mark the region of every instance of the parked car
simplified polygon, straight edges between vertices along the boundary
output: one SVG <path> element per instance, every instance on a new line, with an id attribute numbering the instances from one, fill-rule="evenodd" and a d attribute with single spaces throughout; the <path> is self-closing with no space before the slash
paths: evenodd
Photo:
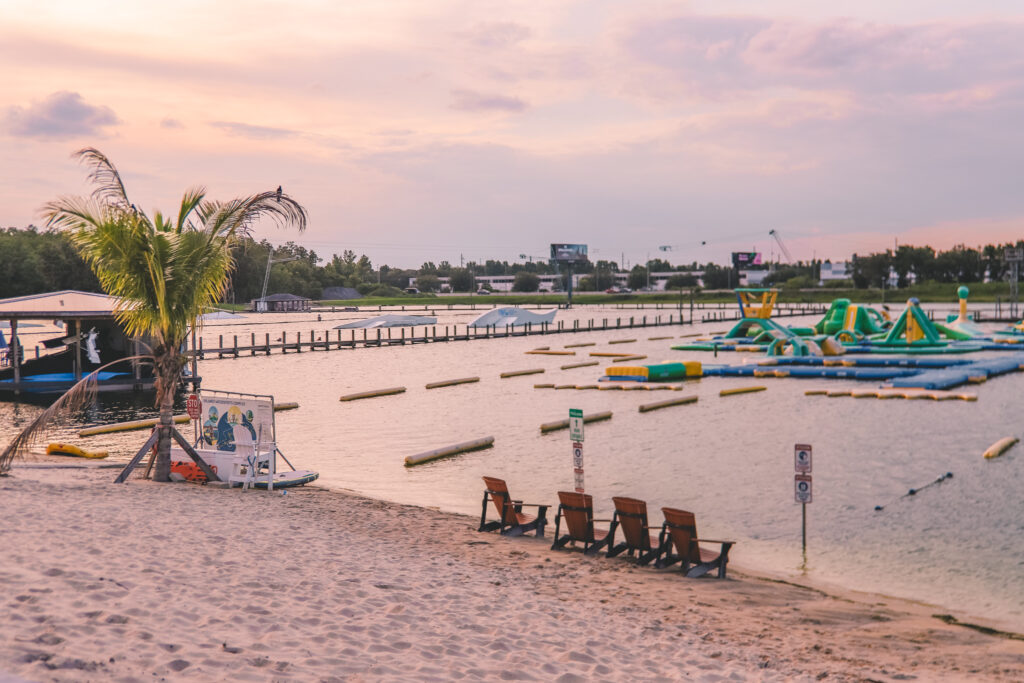
<path id="1" fill-rule="evenodd" d="M 481 289 L 476 292 L 477 295 L 489 295 L 492 293 L 491 292 L 485 289 Z"/>
<path id="2" fill-rule="evenodd" d="M 605 290 L 605 293 L 610 294 L 616 294 L 631 293 L 632 291 L 629 287 L 612 287 Z"/>
<path id="3" fill-rule="evenodd" d="M 417 289 L 419 288 L 412 287 L 409 287 L 405 288 L 404 292 L 408 294 L 418 294 L 421 292 Z"/>

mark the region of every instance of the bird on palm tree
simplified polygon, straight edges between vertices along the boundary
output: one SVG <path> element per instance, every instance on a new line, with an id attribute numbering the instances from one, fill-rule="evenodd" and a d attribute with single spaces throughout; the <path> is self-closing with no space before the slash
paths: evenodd
<path id="1" fill-rule="evenodd" d="M 118 299 L 114 315 L 129 336 L 147 340 L 155 377 L 156 404 L 161 418 L 154 479 L 158 481 L 169 481 L 173 396 L 188 356 L 183 351 L 188 332 L 199 324 L 200 316 L 221 299 L 228 285 L 234 263 L 231 247 L 249 235 L 252 224 L 263 217 L 304 230 L 307 220 L 305 208 L 279 189 L 221 202 L 207 199 L 204 187 L 191 188 L 183 194 L 177 216 L 165 217 L 158 212 L 151 218 L 129 201 L 120 174 L 106 156 L 94 148 L 85 148 L 73 155 L 90 167 L 89 179 L 95 187 L 90 197 L 62 197 L 46 205 L 43 210 L 48 226 L 67 231 L 75 248 L 92 269 L 106 293 Z M 12 458 L 26 448 L 56 414 L 72 409 L 90 398 L 95 382 L 95 372 L 76 385 L 36 419 L 0 455 L 0 473 L 9 467 Z"/>

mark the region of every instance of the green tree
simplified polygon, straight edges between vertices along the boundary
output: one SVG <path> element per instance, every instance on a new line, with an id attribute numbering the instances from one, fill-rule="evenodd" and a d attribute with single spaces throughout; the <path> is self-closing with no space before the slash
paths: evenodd
<path id="1" fill-rule="evenodd" d="M 47 204 L 44 210 L 50 226 L 68 231 L 73 244 L 95 273 L 104 291 L 118 299 L 116 318 L 129 336 L 148 339 L 151 343 L 150 359 L 154 365 L 156 396 L 160 422 L 155 481 L 169 481 L 172 407 L 175 390 L 187 357 L 182 353 L 189 331 L 199 324 L 199 317 L 225 293 L 233 263 L 232 247 L 247 234 L 250 224 L 264 216 L 304 231 L 307 219 L 305 209 L 285 193 L 270 191 L 222 202 L 207 200 L 204 187 L 191 188 L 182 196 L 178 216 L 166 218 L 158 212 L 151 218 L 136 209 L 129 199 L 118 171 L 102 152 L 88 147 L 75 155 L 91 167 L 92 197 L 63 197 Z M 91 374 L 40 415 L 0 456 L 0 469 L 58 414 L 86 394 Z"/>
<path id="2" fill-rule="evenodd" d="M 666 281 L 665 288 L 668 290 L 697 287 L 698 281 L 697 277 L 691 274 L 678 274 L 669 277 Z"/>
<path id="3" fill-rule="evenodd" d="M 439 277 L 433 274 L 427 273 L 418 276 L 416 282 L 417 282 L 416 287 L 422 292 L 430 293 L 439 291 L 441 287 L 441 281 Z"/>
<path id="4" fill-rule="evenodd" d="M 512 291 L 521 292 L 534 292 L 538 291 L 540 284 L 540 277 L 533 273 L 523 271 L 516 274 L 514 280 L 512 287 Z"/>
<path id="5" fill-rule="evenodd" d="M 450 272 L 450 285 L 453 292 L 471 292 L 475 290 L 475 276 L 469 269 L 463 268 L 453 268 Z"/>

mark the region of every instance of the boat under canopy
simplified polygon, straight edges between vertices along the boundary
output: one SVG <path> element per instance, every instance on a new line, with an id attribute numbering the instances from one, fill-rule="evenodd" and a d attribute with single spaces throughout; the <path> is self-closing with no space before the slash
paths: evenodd
<path id="1" fill-rule="evenodd" d="M 515 307 L 501 307 L 488 312 L 475 319 L 470 325 L 480 327 L 494 326 L 499 329 L 508 326 L 524 326 L 528 324 L 552 323 L 558 310 L 553 310 L 541 313 L 530 311 Z"/>
<path id="2" fill-rule="evenodd" d="M 401 327 L 436 324 L 436 317 L 428 316 L 420 316 L 388 314 L 336 326 L 334 329 L 347 329 L 397 327 Z"/>

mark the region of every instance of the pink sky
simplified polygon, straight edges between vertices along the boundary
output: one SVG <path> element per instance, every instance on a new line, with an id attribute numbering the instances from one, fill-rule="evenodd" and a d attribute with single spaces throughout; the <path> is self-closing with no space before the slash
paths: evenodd
<path id="1" fill-rule="evenodd" d="M 544 257 L 550 242 L 587 242 L 592 259 L 727 262 L 730 250 L 773 250 L 768 231 L 775 228 L 797 259 L 842 258 L 905 243 L 950 247 L 1024 238 L 1024 193 L 1018 188 L 1024 140 L 1024 11 L 1009 1 L 713 2 L 314 2 L 0 2 L 0 227 L 39 224 L 39 207 L 59 195 L 85 193 L 84 172 L 68 156 L 83 145 L 100 148 L 119 166 L 135 204 L 171 212 L 186 187 L 203 183 L 219 199 L 282 186 L 310 211 L 311 227 L 302 237 L 259 225 L 257 235 L 279 243 L 291 238 L 327 258 L 348 248 L 394 266 L 413 267 L 426 262 Z"/>

